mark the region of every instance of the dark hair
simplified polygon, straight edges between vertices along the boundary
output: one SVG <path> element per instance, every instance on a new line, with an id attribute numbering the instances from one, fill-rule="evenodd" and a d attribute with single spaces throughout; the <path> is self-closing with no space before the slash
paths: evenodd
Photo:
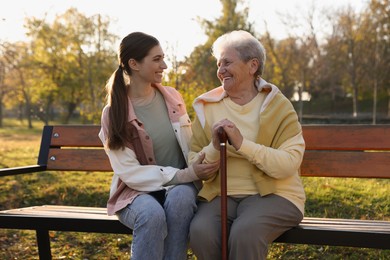
<path id="1" fill-rule="evenodd" d="M 159 45 L 159 41 L 153 36 L 140 32 L 133 32 L 123 38 L 120 44 L 118 54 L 118 59 L 119 65 L 117 70 L 112 75 L 106 86 L 107 94 L 107 103 L 110 107 L 109 112 L 109 123 L 107 141 L 108 148 L 115 150 L 122 148 L 124 148 L 126 142 L 129 138 L 126 128 L 128 119 L 128 86 L 125 81 L 124 75 L 131 77 L 132 71 L 129 65 L 129 60 L 133 59 L 140 63 L 153 47 Z"/>

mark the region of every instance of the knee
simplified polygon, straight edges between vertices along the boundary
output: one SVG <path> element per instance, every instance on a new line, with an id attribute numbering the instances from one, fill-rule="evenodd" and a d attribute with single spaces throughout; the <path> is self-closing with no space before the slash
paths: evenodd
<path id="1" fill-rule="evenodd" d="M 162 230 L 166 229 L 166 217 L 165 213 L 163 209 L 159 204 L 157 207 L 145 208 L 145 210 L 141 211 L 136 219 L 135 226 L 135 228 L 140 227 L 146 228 L 154 230 Z"/>
<path id="2" fill-rule="evenodd" d="M 219 229 L 217 227 L 217 223 L 211 223 L 207 221 L 201 221 L 201 219 L 196 217 L 191 221 L 190 228 L 190 241 L 194 241 L 198 243 L 202 240 L 202 243 L 216 243 L 219 241 L 220 235 Z"/>
<path id="3" fill-rule="evenodd" d="M 248 245 L 261 246 L 267 246 L 267 237 L 266 239 L 267 234 L 264 232 L 262 232 L 261 228 L 257 225 L 253 223 L 241 223 L 238 225 L 234 225 L 233 223 L 229 236 L 229 244 L 236 245 L 240 245 L 238 244 L 250 246 Z"/>
<path id="4" fill-rule="evenodd" d="M 165 203 L 165 208 L 174 210 L 178 210 L 183 213 L 184 212 L 188 212 L 192 215 L 195 211 L 197 207 L 196 204 L 196 192 L 195 188 L 191 185 L 177 185 L 168 192 L 167 197 Z"/>
<path id="5" fill-rule="evenodd" d="M 191 222 L 190 227 L 190 235 L 191 239 L 193 237 L 197 239 L 205 234 L 204 229 L 204 228 L 199 222 L 195 217 Z"/>

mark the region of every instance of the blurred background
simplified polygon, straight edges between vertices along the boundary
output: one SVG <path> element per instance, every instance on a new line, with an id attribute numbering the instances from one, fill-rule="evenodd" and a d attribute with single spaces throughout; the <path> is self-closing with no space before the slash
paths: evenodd
<path id="1" fill-rule="evenodd" d="M 250 31 L 263 43 L 267 52 L 264 79 L 276 85 L 290 99 L 297 111 L 302 123 L 348 123 L 369 124 L 390 123 L 390 0 L 311 1 L 307 0 L 283 1 L 215 0 L 181 1 L 177 0 L 155 1 L 92 1 L 43 1 L 18 1 L 0 11 L 0 128 L 5 125 L 4 120 L 10 118 L 26 122 L 27 128 L 33 128 L 36 121 L 45 124 L 53 122 L 67 123 L 99 124 L 101 111 L 105 102 L 105 83 L 117 66 L 116 53 L 120 40 L 132 31 L 143 31 L 157 37 L 164 48 L 168 65 L 164 83 L 179 90 L 185 99 L 189 113 L 193 116 L 191 104 L 196 96 L 220 85 L 216 75 L 216 62 L 210 54 L 210 46 L 216 38 L 226 32 L 239 29 Z"/>

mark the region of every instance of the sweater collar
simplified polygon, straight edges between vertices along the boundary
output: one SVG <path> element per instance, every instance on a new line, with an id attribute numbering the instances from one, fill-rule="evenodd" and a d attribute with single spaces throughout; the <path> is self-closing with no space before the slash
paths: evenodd
<path id="1" fill-rule="evenodd" d="M 199 119 L 202 126 L 204 127 L 205 123 L 204 110 L 204 104 L 209 103 L 218 102 L 228 96 L 222 85 L 218 87 L 213 89 L 199 96 L 194 100 L 193 105 L 194 110 Z M 255 82 L 255 84 L 259 92 L 263 91 L 268 93 L 268 94 L 261 108 L 260 112 L 264 111 L 271 101 L 280 90 L 274 85 L 268 82 L 261 78 Z"/>

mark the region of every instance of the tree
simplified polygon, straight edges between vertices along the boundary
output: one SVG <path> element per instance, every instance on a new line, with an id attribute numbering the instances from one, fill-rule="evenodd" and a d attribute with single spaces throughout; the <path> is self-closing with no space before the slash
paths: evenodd
<path id="1" fill-rule="evenodd" d="M 359 88 L 363 79 L 366 75 L 367 70 L 365 69 L 363 60 L 364 56 L 363 53 L 365 52 L 364 39 L 362 32 L 360 29 L 362 24 L 362 16 L 353 11 L 350 5 L 348 8 L 340 12 L 338 16 L 338 21 L 340 37 L 342 39 L 340 47 L 344 52 L 344 56 L 346 61 L 346 66 L 347 76 L 344 83 L 350 86 L 352 91 L 353 111 L 352 116 L 357 118 L 358 110 Z"/>
<path id="2" fill-rule="evenodd" d="M 364 34 L 367 52 L 365 54 L 368 72 L 369 77 L 366 78 L 365 84 L 372 87 L 368 88 L 368 92 L 372 93 L 373 99 L 373 124 L 376 124 L 377 108 L 378 99 L 385 99 L 387 96 L 387 115 L 390 116 L 390 77 L 389 73 L 390 63 L 390 0 L 374 0 L 370 2 L 369 6 L 363 14 L 364 20 Z"/>
<path id="3" fill-rule="evenodd" d="M 337 62 L 333 64 L 337 71 L 334 75 L 339 76 L 342 85 L 347 87 L 345 92 L 352 93 L 352 114 L 355 118 L 360 111 L 359 106 L 359 101 L 364 99 L 367 100 L 371 97 L 373 101 L 373 123 L 376 123 L 376 117 L 377 97 L 390 97 L 390 93 L 387 95 L 385 86 L 389 86 L 389 75 L 388 71 L 390 62 L 389 53 L 389 44 L 390 34 L 389 32 L 390 20 L 389 0 L 373 0 L 365 11 L 361 13 L 357 13 L 349 6 L 332 15 L 330 19 L 334 22 L 334 35 L 328 41 L 326 48 L 329 53 L 337 53 L 333 56 Z M 328 55 L 326 58 L 331 59 Z"/>
<path id="4" fill-rule="evenodd" d="M 300 59 L 297 54 L 298 54 L 298 46 L 295 38 L 289 38 L 279 41 L 273 40 L 267 32 L 262 41 L 264 44 L 267 51 L 267 61 L 265 73 L 265 78 L 278 86 L 284 94 L 288 97 L 292 97 L 296 80 L 299 75 L 298 70 L 297 64 L 297 59 Z"/>
<path id="5" fill-rule="evenodd" d="M 106 79 L 114 68 L 115 54 L 113 50 L 113 45 L 117 38 L 108 32 L 109 21 L 99 16 L 86 17 L 75 9 L 71 8 L 62 15 L 57 16 L 52 24 L 35 18 L 28 19 L 27 24 L 29 31 L 28 35 L 32 38 L 31 43 L 31 49 L 39 78 L 34 84 L 39 85 L 43 78 L 45 85 L 40 92 L 40 103 L 42 107 L 41 119 L 47 124 L 51 114 L 54 109 L 53 105 L 57 104 L 57 110 L 63 114 L 63 122 L 67 123 L 76 110 L 82 105 L 81 115 L 90 120 L 95 121 L 100 119 L 99 113 L 101 109 L 103 88 Z"/>
<path id="6" fill-rule="evenodd" d="M 186 68 L 185 80 L 193 82 L 194 88 L 203 92 L 221 85 L 216 75 L 217 68 L 216 63 L 210 52 L 212 44 L 218 37 L 227 32 L 234 30 L 245 30 L 254 34 L 254 31 L 252 30 L 253 24 L 247 22 L 248 18 L 248 8 L 246 7 L 239 11 L 237 10 L 239 5 L 245 2 L 241 0 L 220 0 L 222 7 L 222 15 L 215 21 L 197 18 L 203 28 L 208 39 L 204 44 L 196 47 L 189 57 L 186 58 L 182 66 Z"/>
<path id="7" fill-rule="evenodd" d="M 2 89 L 3 99 L 6 95 L 11 102 L 17 102 L 20 108 L 24 107 L 24 111 L 28 121 L 28 128 L 33 128 L 32 122 L 33 110 L 33 106 L 32 101 L 36 92 L 31 83 L 34 74 L 34 70 L 31 61 L 31 57 L 27 43 L 19 42 L 17 43 L 3 43 L 2 48 L 3 52 L 2 61 L 5 65 L 3 69 L 6 74 L 4 77 L 2 85 Z M 24 114 L 23 111 L 19 111 L 20 117 Z"/>

